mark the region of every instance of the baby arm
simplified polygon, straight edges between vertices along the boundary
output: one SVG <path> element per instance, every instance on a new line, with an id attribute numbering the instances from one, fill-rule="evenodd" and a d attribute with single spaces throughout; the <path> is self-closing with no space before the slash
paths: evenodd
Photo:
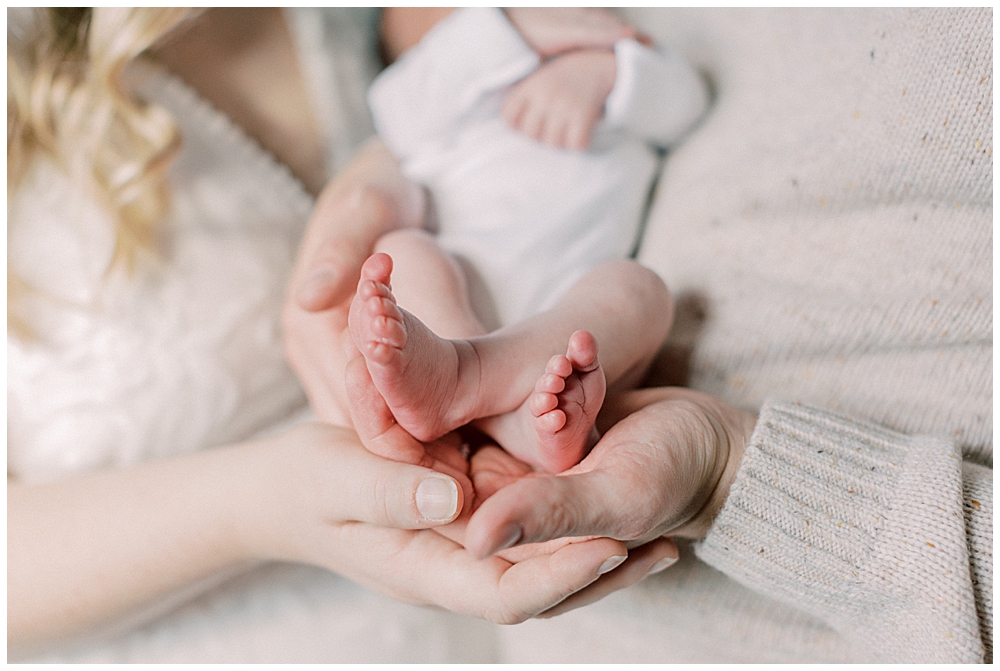
<path id="1" fill-rule="evenodd" d="M 604 113 L 605 103 L 614 86 L 616 66 L 614 53 L 606 50 L 589 49 L 571 52 L 551 59 L 514 87 L 504 102 L 502 114 L 509 125 L 528 136 L 554 147 L 582 150 L 588 147 L 592 129 Z"/>
<path id="2" fill-rule="evenodd" d="M 529 136 L 554 147 L 582 150 L 588 147 L 593 129 L 603 117 L 610 128 L 618 127 L 659 146 L 667 147 L 677 141 L 701 115 L 708 103 L 707 87 L 690 65 L 677 55 L 641 44 L 632 38 L 615 42 L 614 50 L 589 49 L 573 51 L 551 59 L 514 87 L 505 101 L 502 111 L 504 118 L 512 127 Z"/>

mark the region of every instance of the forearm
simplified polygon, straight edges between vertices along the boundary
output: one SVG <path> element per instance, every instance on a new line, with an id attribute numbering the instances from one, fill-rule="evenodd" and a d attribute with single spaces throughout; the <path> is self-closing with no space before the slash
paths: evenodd
<path id="1" fill-rule="evenodd" d="M 255 452 L 236 446 L 119 470 L 90 474 L 46 485 L 8 485 L 8 646 L 21 648 L 68 636 L 121 616 L 215 572 L 253 558 L 240 534 L 246 501 L 254 501 Z"/>

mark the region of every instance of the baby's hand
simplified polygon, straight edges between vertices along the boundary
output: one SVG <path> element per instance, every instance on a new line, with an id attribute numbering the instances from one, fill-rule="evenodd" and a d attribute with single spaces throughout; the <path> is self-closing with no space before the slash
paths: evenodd
<path id="1" fill-rule="evenodd" d="M 615 55 L 612 51 L 586 50 L 568 53 L 546 62 L 533 73 L 513 87 L 502 107 L 502 116 L 510 126 L 528 136 L 554 147 L 583 150 L 588 147 L 592 128 L 603 115 L 605 102 L 615 83 L 616 70 Z"/>
<path id="2" fill-rule="evenodd" d="M 565 7 L 549 8 L 522 7 L 506 9 L 507 17 L 524 39 L 544 59 L 564 52 L 582 49 L 610 49 L 618 40 L 637 36 L 635 29 L 622 22 L 610 11 L 600 8 L 573 8 Z"/>

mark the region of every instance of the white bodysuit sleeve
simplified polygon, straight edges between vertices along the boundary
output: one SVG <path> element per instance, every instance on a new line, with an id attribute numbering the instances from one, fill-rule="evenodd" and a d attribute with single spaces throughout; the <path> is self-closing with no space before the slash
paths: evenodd
<path id="1" fill-rule="evenodd" d="M 525 42 L 498 8 L 464 8 L 455 11 L 432 28 L 421 41 L 378 77 L 369 91 L 369 102 L 378 133 L 397 158 L 405 159 L 424 143 L 440 137 L 465 116 L 471 113 L 484 98 L 525 77 L 537 68 L 540 58 Z"/>
<path id="2" fill-rule="evenodd" d="M 693 125 L 707 108 L 709 97 L 706 83 L 686 60 L 676 54 L 661 48 L 648 48 L 631 39 L 624 39 L 614 45 L 617 69 L 615 85 L 605 104 L 605 124 L 611 128 L 620 128 L 657 146 L 668 147 L 678 141 Z"/>

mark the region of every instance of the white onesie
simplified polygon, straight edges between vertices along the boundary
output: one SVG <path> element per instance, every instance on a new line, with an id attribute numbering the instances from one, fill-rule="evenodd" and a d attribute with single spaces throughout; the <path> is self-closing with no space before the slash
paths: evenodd
<path id="1" fill-rule="evenodd" d="M 500 116 L 501 105 L 510 86 L 537 70 L 540 60 L 498 8 L 458 9 L 431 29 L 418 44 L 378 77 L 368 93 L 377 131 L 400 162 L 404 175 L 429 189 L 433 204 L 432 227 L 442 248 L 469 263 L 488 289 L 501 324 L 511 323 L 549 307 L 591 268 L 604 261 L 629 255 L 637 241 L 643 209 L 659 161 L 656 146 L 665 147 L 678 140 L 707 107 L 706 84 L 682 58 L 663 50 L 648 48 L 629 38 L 614 46 L 617 68 L 615 84 L 587 151 L 554 149 L 513 130 Z"/>

